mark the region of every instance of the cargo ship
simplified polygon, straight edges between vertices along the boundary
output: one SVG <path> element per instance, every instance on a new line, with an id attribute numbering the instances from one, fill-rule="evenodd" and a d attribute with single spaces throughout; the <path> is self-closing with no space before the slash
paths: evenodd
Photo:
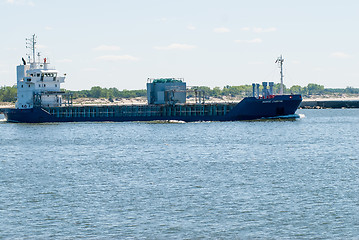
<path id="1" fill-rule="evenodd" d="M 10 108 L 3 110 L 7 122 L 30 123 L 59 122 L 111 121 L 115 122 L 136 121 L 166 121 L 172 120 L 188 122 L 203 121 L 232 121 L 277 118 L 294 118 L 298 117 L 295 113 L 302 100 L 301 95 L 297 94 L 283 95 L 283 77 L 282 70 L 283 58 L 279 57 L 276 62 L 280 64 L 281 82 L 281 88 L 279 94 L 273 94 L 274 82 L 263 82 L 262 87 L 257 84 L 252 84 L 252 96 L 243 98 L 239 103 L 205 103 L 205 92 L 194 89 L 187 89 L 185 80 L 176 78 L 147 79 L 147 104 L 117 105 L 79 106 L 72 105 L 72 95 L 61 90 L 60 84 L 65 82 L 65 75 L 61 76 L 55 68 L 51 68 L 49 61 L 45 58 L 41 60 L 39 52 L 37 55 L 38 59 L 36 62 L 36 36 L 34 35 L 27 42 L 32 51 L 32 60 L 30 56 L 27 63 L 22 57 L 22 64 L 17 66 L 17 100 L 14 108 Z M 189 92 L 196 97 L 195 103 L 186 103 Z"/>

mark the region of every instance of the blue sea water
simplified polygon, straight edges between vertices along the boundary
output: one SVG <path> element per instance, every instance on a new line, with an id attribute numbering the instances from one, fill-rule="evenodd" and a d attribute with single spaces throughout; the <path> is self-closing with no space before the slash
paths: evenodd
<path id="1" fill-rule="evenodd" d="M 317 110 L 297 110 L 302 117 L 294 121 L 266 121 L 179 123 L 173 124 L 151 123 L 74 123 L 26 124 L 0 123 L 0 239 L 173 239 L 351 239 L 359 237 L 359 109 Z"/>

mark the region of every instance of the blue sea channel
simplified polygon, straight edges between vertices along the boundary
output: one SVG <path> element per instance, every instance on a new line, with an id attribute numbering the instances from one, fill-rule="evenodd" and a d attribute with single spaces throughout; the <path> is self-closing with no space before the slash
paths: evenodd
<path id="1" fill-rule="evenodd" d="M 359 235 L 359 109 L 318 109 L 296 111 L 302 118 L 291 121 L 204 122 L 200 123 L 113 123 L 109 122 L 93 123 L 15 124 L 0 121 L 0 239 L 237 239 L 356 239 Z"/>

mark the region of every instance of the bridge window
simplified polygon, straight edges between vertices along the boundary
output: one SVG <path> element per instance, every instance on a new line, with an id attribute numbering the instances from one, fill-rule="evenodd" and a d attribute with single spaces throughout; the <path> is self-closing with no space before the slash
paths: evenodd
<path id="1" fill-rule="evenodd" d="M 57 87 L 57 84 L 55 84 L 55 87 Z"/>
<path id="2" fill-rule="evenodd" d="M 40 77 L 40 73 L 37 73 L 37 77 Z"/>

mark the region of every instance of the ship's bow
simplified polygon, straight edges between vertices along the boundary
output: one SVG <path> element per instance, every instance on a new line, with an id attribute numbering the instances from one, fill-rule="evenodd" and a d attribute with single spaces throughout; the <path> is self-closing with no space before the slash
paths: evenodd
<path id="1" fill-rule="evenodd" d="M 296 112 L 302 100 L 301 95 L 279 95 L 277 96 L 273 96 L 270 98 L 261 98 L 249 97 L 245 98 L 229 113 L 229 117 L 235 120 L 248 120 L 265 118 L 269 118 L 285 116 L 292 115 Z"/>

